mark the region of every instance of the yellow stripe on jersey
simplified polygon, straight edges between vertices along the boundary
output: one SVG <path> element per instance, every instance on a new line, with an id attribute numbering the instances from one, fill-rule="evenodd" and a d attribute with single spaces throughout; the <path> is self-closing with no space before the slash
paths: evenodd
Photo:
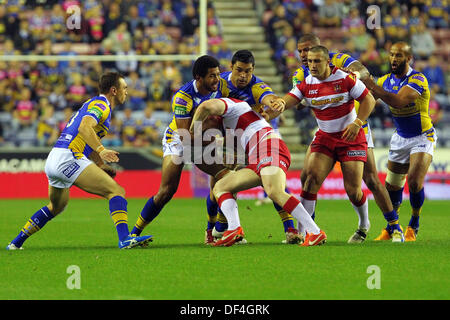
<path id="1" fill-rule="evenodd" d="M 254 100 L 258 103 L 261 103 L 261 99 L 263 98 L 265 94 L 269 93 L 272 94 L 273 92 L 272 88 L 270 86 L 263 82 L 259 82 L 259 83 L 254 84 L 251 89 Z"/>

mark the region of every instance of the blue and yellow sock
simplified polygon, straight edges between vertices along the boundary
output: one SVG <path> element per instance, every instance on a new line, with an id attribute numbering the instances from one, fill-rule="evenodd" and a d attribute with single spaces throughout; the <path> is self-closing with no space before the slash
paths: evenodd
<path id="1" fill-rule="evenodd" d="M 115 196 L 109 200 L 109 205 L 110 215 L 113 221 L 117 231 L 120 242 L 124 240 L 129 236 L 128 222 L 127 203 L 126 199 L 120 196 Z"/>
<path id="2" fill-rule="evenodd" d="M 415 229 L 419 229 L 419 221 L 421 209 L 423 205 L 425 198 L 424 188 L 422 188 L 419 192 L 415 193 L 410 192 L 410 202 L 412 209 L 412 213 L 411 218 L 409 224 L 409 226 Z"/>
<path id="3" fill-rule="evenodd" d="M 207 220 L 208 218 L 207 225 L 207 230 L 213 229 L 217 221 L 218 207 L 218 205 L 216 201 L 212 199 L 210 195 L 208 195 L 206 199 L 207 213 Z"/>
<path id="4" fill-rule="evenodd" d="M 221 210 L 219 206 L 218 208 L 217 221 L 216 220 L 215 227 L 216 231 L 221 232 L 223 232 L 227 230 L 228 228 L 228 222 L 225 216 Z"/>
<path id="5" fill-rule="evenodd" d="M 284 230 L 284 232 L 288 232 L 288 229 L 291 228 L 295 228 L 294 224 L 293 217 L 290 213 L 287 212 L 281 207 L 277 204 L 274 201 L 273 203 L 274 207 L 277 211 L 280 217 L 283 224 Z"/>
<path id="6" fill-rule="evenodd" d="M 45 206 L 40 209 L 34 213 L 24 226 L 16 238 L 12 242 L 16 247 L 20 248 L 25 241 L 33 234 L 42 229 L 47 222 L 54 218 L 47 206 Z"/>
<path id="7" fill-rule="evenodd" d="M 395 211 L 398 213 L 400 207 L 402 203 L 403 197 L 403 190 L 404 188 L 399 189 L 401 190 L 391 191 L 388 190 L 388 191 L 392 205 L 393 205 Z"/>
<path id="8" fill-rule="evenodd" d="M 157 207 L 157 206 L 154 202 L 154 197 L 151 197 L 147 202 L 142 210 L 140 215 L 138 219 L 131 232 L 131 234 L 135 234 L 139 236 L 145 227 L 155 218 L 156 218 L 162 209 L 162 208 Z"/>

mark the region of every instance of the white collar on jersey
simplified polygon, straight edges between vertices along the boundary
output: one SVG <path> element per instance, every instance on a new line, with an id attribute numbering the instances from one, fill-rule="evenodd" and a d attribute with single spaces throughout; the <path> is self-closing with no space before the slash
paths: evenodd
<path id="1" fill-rule="evenodd" d="M 104 97 L 106 101 L 108 106 L 110 106 L 110 103 L 106 96 L 103 94 L 98 95 L 101 97 Z"/>
<path id="2" fill-rule="evenodd" d="M 196 93 L 198 93 L 198 89 L 196 84 L 196 80 L 193 81 L 193 86 Z"/>

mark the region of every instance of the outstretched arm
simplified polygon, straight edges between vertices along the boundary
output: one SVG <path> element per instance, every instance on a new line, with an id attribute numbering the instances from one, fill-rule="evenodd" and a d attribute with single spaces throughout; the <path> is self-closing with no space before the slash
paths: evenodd
<path id="1" fill-rule="evenodd" d="M 390 106 L 394 108 L 402 108 L 407 106 L 415 101 L 419 97 L 419 93 L 415 90 L 407 86 L 402 87 L 397 94 L 388 92 L 383 89 L 384 88 L 379 86 L 370 78 L 363 81 L 366 86 L 376 97 L 381 99 Z"/>
<path id="2" fill-rule="evenodd" d="M 195 126 L 195 123 L 199 122 L 203 122 L 208 116 L 213 115 L 223 115 L 226 109 L 226 105 L 225 102 L 219 99 L 212 99 L 203 102 L 198 106 L 196 110 L 190 126 L 189 130 L 191 134 L 195 134 L 194 130 L 201 130 L 201 126 Z"/>

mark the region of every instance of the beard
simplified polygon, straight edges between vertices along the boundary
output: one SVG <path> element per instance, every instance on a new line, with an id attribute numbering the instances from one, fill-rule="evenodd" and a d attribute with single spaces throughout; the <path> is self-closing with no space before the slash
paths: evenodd
<path id="1" fill-rule="evenodd" d="M 391 63 L 390 67 L 390 70 L 392 74 L 397 75 L 403 74 L 406 69 L 406 64 L 407 66 L 406 60 L 404 61 L 397 65 L 397 66 L 394 71 Z"/>

